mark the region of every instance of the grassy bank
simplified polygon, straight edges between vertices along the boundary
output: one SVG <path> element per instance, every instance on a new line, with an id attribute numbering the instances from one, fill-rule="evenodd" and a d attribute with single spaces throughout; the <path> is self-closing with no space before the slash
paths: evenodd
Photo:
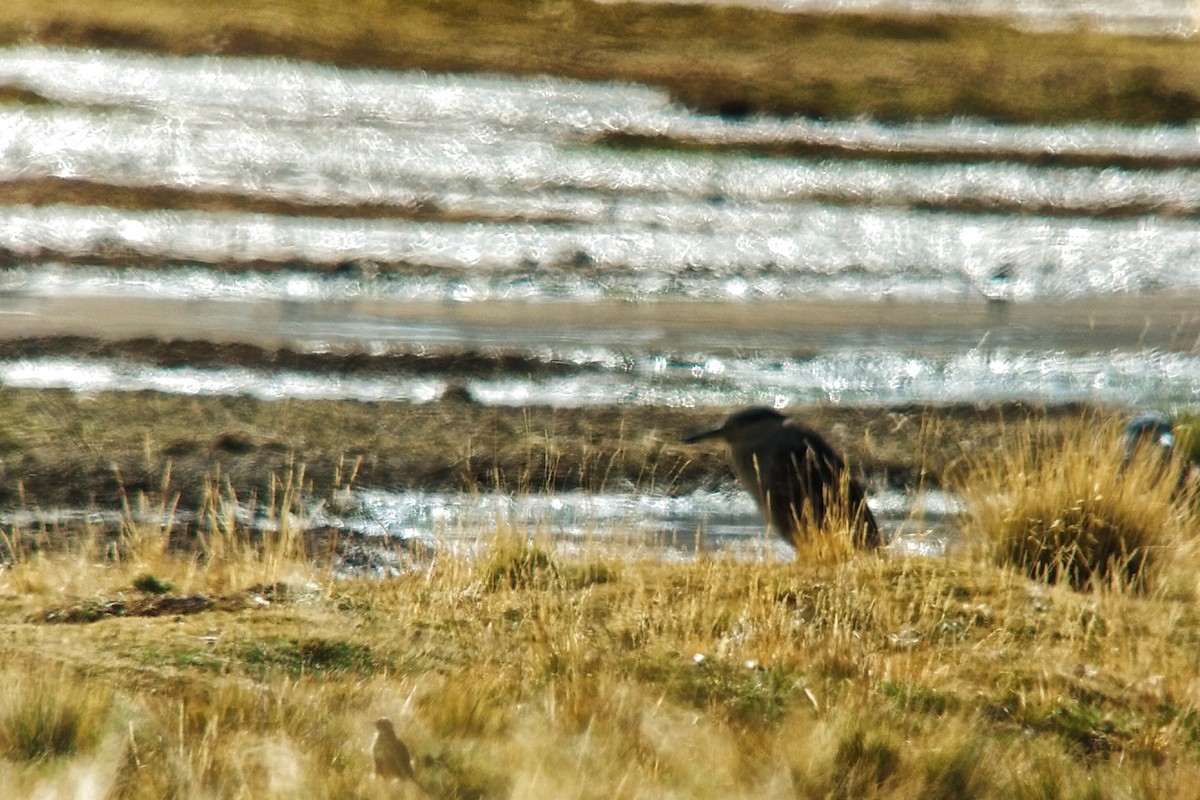
<path id="1" fill-rule="evenodd" d="M 127 526 L 118 545 L 82 540 L 70 552 L 24 554 L 0 573 L 0 792 L 9 797 L 210 798 L 261 797 L 688 798 L 1112 798 L 1192 795 L 1200 791 L 1200 714 L 1194 655 L 1200 636 L 1193 551 L 1177 549 L 1150 593 L 1104 590 L 1082 593 L 1035 583 L 985 559 L 905 559 L 860 555 L 839 562 L 741 563 L 720 558 L 671 565 L 589 554 L 568 556 L 527 530 L 481 529 L 478 557 L 442 553 L 429 568 L 388 580 L 335 580 L 315 570 L 288 529 L 255 545 L 218 498 L 210 499 L 205 534 L 188 554 L 165 549 L 163 530 Z M 412 753 L 419 788 L 400 789 L 372 778 L 368 745 L 374 719 L 389 716 Z"/>
<path id="2" fill-rule="evenodd" d="M 130 49 L 177 54 L 213 53 L 297 58 L 353 67 L 559 75 L 584 79 L 640 82 L 664 88 L 681 101 L 702 110 L 736 115 L 757 112 L 839 118 L 867 115 L 888 120 L 969 116 L 1014 122 L 1110 121 L 1133 124 L 1178 123 L 1200 117 L 1200 42 L 1107 35 L 1089 31 L 1030 34 L 997 21 L 974 18 L 914 18 L 880 15 L 790 15 L 740 8 L 625 3 L 603 4 L 574 0 L 470 2 L 447 0 L 395 3 L 372 0 L 312 0 L 192 3 L 169 0 L 129 3 L 65 0 L 51 4 L 14 0 L 0 9 L 0 41 Z"/>

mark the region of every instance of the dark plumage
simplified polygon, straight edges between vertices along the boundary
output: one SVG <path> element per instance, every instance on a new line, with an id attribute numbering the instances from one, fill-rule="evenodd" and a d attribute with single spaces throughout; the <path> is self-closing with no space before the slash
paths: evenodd
<path id="1" fill-rule="evenodd" d="M 1139 413 L 1129 421 L 1123 432 L 1124 452 L 1122 470 L 1127 470 L 1135 460 L 1144 460 L 1156 479 L 1173 482 L 1175 498 L 1188 497 L 1192 503 L 1200 503 L 1200 485 L 1196 482 L 1200 474 L 1185 448 L 1179 448 L 1175 437 L 1173 420 L 1167 414 L 1157 411 Z"/>
<path id="2" fill-rule="evenodd" d="M 392 778 L 408 781 L 415 781 L 409 750 L 397 736 L 392 723 L 387 717 L 381 717 L 375 721 L 376 734 L 372 749 L 376 775 L 383 778 Z"/>
<path id="3" fill-rule="evenodd" d="M 1124 442 L 1125 448 L 1124 465 L 1128 466 L 1138 452 L 1145 450 L 1149 452 L 1156 452 L 1164 461 L 1170 459 L 1175 441 L 1171 417 L 1161 412 L 1154 411 L 1139 414 L 1131 419 L 1124 431 Z"/>
<path id="4" fill-rule="evenodd" d="M 754 497 L 767 524 L 794 546 L 802 538 L 806 527 L 823 528 L 831 504 L 845 504 L 858 547 L 875 548 L 881 545 L 882 539 L 876 520 L 867 505 L 864 486 L 847 474 L 844 460 L 819 434 L 798 420 L 764 407 L 752 407 L 734 413 L 718 428 L 695 433 L 684 438 L 686 444 L 719 437 L 728 444 L 731 467 L 740 482 Z"/>

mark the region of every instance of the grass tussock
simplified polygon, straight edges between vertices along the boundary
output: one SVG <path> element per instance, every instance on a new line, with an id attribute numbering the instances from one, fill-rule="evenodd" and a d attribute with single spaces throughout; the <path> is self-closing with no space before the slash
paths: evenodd
<path id="1" fill-rule="evenodd" d="M 1166 560 L 1193 546 L 1196 519 L 1190 509 L 1187 489 L 1180 491 L 1176 478 L 1189 451 L 1184 446 L 1170 464 L 1164 464 L 1157 453 L 1145 454 L 1124 467 L 1120 423 L 1087 416 L 1074 426 L 1052 430 L 1031 420 L 1015 431 L 1007 446 L 977 459 L 964 488 L 973 530 L 988 542 L 999 562 L 1016 566 L 1036 580 L 1065 583 L 1079 589 L 1099 586 L 1145 589 Z"/>
<path id="2" fill-rule="evenodd" d="M 1174 432 L 1177 438 L 1176 449 L 1184 459 L 1190 460 L 1193 464 L 1200 464 L 1200 413 L 1186 412 L 1176 416 L 1174 420 Z"/>
<path id="3" fill-rule="evenodd" d="M 108 688 L 86 693 L 77 691 L 72 683 L 70 670 L 64 667 L 48 673 L 18 663 L 6 665 L 3 689 L 0 693 L 0 753 L 16 761 L 39 762 L 94 753 L 109 723 L 114 703 L 114 692 Z"/>

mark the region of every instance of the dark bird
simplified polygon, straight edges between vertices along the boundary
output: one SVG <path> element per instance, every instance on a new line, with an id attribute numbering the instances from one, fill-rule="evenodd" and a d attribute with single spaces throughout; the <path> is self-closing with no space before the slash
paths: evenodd
<path id="1" fill-rule="evenodd" d="M 830 507 L 842 506 L 851 525 L 856 545 L 872 549 L 881 546 L 882 540 L 877 523 L 867 504 L 865 488 L 847 473 L 844 460 L 823 437 L 796 418 L 790 418 L 770 408 L 752 407 L 733 413 L 720 427 L 691 434 L 682 440 L 687 444 L 717 438 L 727 442 L 731 466 L 739 481 L 753 496 L 768 526 L 794 545 L 803 539 L 807 528 L 823 529 Z"/>
<path id="2" fill-rule="evenodd" d="M 1123 432 L 1124 453 L 1121 470 L 1127 470 L 1135 460 L 1147 459 L 1153 477 L 1158 480 L 1174 480 L 1174 498 L 1189 497 L 1193 503 L 1200 502 L 1200 471 L 1192 461 L 1186 447 L 1179 446 L 1175 437 L 1173 419 L 1159 410 L 1139 413 L 1129 421 Z"/>
<path id="3" fill-rule="evenodd" d="M 385 717 L 381 717 L 375 721 L 376 733 L 372 748 L 376 776 L 384 778 L 393 778 L 405 781 L 415 781 L 410 754 L 403 742 L 397 737 L 391 720 Z"/>
<path id="4" fill-rule="evenodd" d="M 1156 411 L 1140 413 L 1131 419 L 1125 428 L 1123 437 L 1125 450 L 1123 464 L 1126 468 L 1133 460 L 1136 455 L 1142 452 L 1154 452 L 1165 461 L 1170 459 L 1175 443 L 1172 421 L 1170 417 L 1164 413 Z"/>

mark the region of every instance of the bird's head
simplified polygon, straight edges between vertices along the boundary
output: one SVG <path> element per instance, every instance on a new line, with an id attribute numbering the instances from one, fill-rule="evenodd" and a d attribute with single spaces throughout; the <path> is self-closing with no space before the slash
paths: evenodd
<path id="1" fill-rule="evenodd" d="M 394 729 L 393 724 L 389 718 L 385 717 L 380 717 L 375 722 L 375 726 L 378 731 L 385 733 L 392 733 L 394 736 Z"/>
<path id="2" fill-rule="evenodd" d="M 771 429 L 778 427 L 787 418 L 781 413 L 768 407 L 751 407 L 736 412 L 728 417 L 722 425 L 716 428 L 700 431 L 684 437 L 682 441 L 689 444 L 715 438 L 719 438 L 729 442 L 745 439 L 755 431 L 761 429 L 765 426 Z"/>

